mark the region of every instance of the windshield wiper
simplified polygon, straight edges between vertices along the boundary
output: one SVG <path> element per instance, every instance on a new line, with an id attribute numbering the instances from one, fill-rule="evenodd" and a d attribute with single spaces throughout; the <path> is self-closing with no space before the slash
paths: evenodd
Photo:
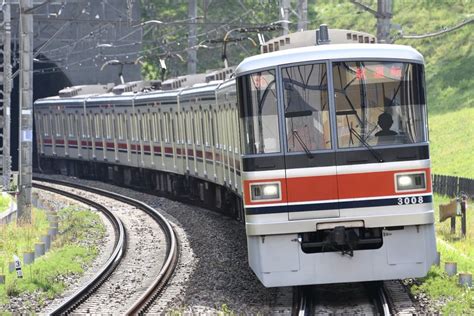
<path id="1" fill-rule="evenodd" d="M 301 138 L 297 130 L 293 130 L 292 133 L 293 135 L 297 140 L 303 148 L 308 157 L 311 159 L 314 157 L 313 155 L 308 148 Z"/>
<path id="2" fill-rule="evenodd" d="M 383 158 L 379 152 L 377 151 L 365 141 L 359 133 L 351 127 L 349 127 L 349 130 L 352 135 L 356 136 L 356 137 L 369 151 L 378 162 L 384 162 Z"/>

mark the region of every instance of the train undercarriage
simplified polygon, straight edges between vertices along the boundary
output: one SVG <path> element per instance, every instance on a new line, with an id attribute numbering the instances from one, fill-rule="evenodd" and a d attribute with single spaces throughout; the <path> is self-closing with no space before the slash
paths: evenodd
<path id="1" fill-rule="evenodd" d="M 205 180 L 190 176 L 169 173 L 155 170 L 118 165 L 113 165 L 101 162 L 96 162 L 61 159 L 53 159 L 49 158 L 40 158 L 38 171 L 42 173 L 47 173 L 58 174 L 92 180 L 96 180 L 134 189 L 176 200 L 185 201 L 191 204 L 209 208 L 236 219 L 241 222 L 245 222 L 244 212 L 241 199 L 236 192 L 230 189 Z"/>

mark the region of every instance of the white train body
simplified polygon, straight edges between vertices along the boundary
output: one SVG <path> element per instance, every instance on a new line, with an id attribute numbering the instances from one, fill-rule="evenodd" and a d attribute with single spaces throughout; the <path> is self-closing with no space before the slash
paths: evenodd
<path id="1" fill-rule="evenodd" d="M 241 198 L 243 208 L 235 205 L 234 216 L 245 218 L 250 266 L 262 283 L 267 287 L 394 279 L 425 276 L 435 258 L 436 252 L 422 56 L 412 48 L 396 45 L 349 44 L 345 45 L 327 45 L 287 50 L 255 56 L 244 60 L 235 71 L 236 78 L 170 90 L 137 91 L 47 98 L 35 102 L 35 113 L 38 149 L 42 161 L 51 160 L 67 169 L 98 164 L 105 166 L 108 179 L 119 178 L 124 182 L 133 183 L 135 171 L 144 172 L 152 188 L 173 192 L 183 186 L 197 192 L 200 199 L 220 208 L 226 208 L 226 194 L 231 192 Z"/>

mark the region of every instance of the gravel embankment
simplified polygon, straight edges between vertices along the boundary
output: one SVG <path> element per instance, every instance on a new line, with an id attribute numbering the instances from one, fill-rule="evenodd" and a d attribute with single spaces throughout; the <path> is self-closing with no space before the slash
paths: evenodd
<path id="1" fill-rule="evenodd" d="M 152 314 L 174 311 L 196 314 L 201 313 L 213 314 L 226 309 L 238 314 L 271 314 L 275 312 L 288 315 L 291 310 L 291 288 L 269 289 L 262 286 L 248 266 L 245 230 L 244 225 L 220 214 L 208 210 L 159 197 L 99 182 L 74 179 L 74 181 L 86 185 L 113 191 L 143 201 L 158 210 L 172 222 L 177 233 L 181 248 L 181 253 L 178 268 L 171 282 L 165 291 L 149 311 Z M 53 176 L 58 179 L 69 180 L 65 176 Z M 153 257 L 149 256 L 145 259 L 153 261 Z"/>
<path id="2" fill-rule="evenodd" d="M 124 256 L 120 263 L 106 281 L 84 302 L 75 310 L 73 314 L 86 314 L 90 313 L 107 314 L 112 311 L 117 314 L 124 314 L 131 305 L 137 300 L 153 281 L 160 270 L 165 258 L 166 247 L 165 238 L 159 225 L 153 218 L 136 208 L 118 201 L 91 193 L 75 189 L 68 190 L 106 206 L 119 217 L 123 224 L 127 235 L 127 242 L 124 252 Z M 56 304 L 52 304 L 44 312 L 49 313 Z M 107 259 L 110 255 L 112 248 L 109 249 Z M 87 273 L 88 279 L 93 274 Z M 115 232 L 111 231 L 110 236 Z M 55 303 L 61 300 L 57 299 Z M 87 280 L 87 276 L 83 280 Z"/>

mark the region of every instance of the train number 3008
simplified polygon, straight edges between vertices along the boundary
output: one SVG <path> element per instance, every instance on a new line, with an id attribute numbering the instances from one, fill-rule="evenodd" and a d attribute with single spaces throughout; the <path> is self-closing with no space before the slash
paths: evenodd
<path id="1" fill-rule="evenodd" d="M 400 205 L 420 204 L 424 203 L 423 196 L 414 196 L 412 197 L 398 198 L 398 200 L 397 204 Z"/>

